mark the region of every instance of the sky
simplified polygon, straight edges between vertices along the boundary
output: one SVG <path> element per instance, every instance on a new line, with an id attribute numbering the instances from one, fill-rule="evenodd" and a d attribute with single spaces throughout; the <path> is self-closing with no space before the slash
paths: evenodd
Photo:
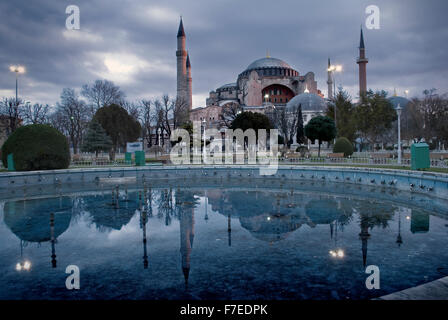
<path id="1" fill-rule="evenodd" d="M 364 29 L 366 52 L 369 62 L 367 66 L 367 85 L 374 90 L 384 89 L 392 95 L 395 89 L 398 95 L 421 96 L 423 89 L 437 88 L 439 93 L 448 93 L 448 24 L 446 20 L 448 0 L 367 0 L 306 0 L 166 0 L 162 1 L 144 0 L 0 0 L 0 97 L 12 97 L 15 93 L 15 74 L 9 71 L 9 65 L 25 65 L 26 73 L 19 76 L 19 96 L 32 103 L 57 104 L 62 88 L 69 87 L 80 91 L 81 86 L 97 79 L 110 79 L 125 92 L 128 100 L 151 99 L 166 93 L 174 96 L 176 92 L 176 37 L 180 18 L 182 14 L 192 67 L 193 87 L 193 107 L 203 107 L 209 92 L 224 84 L 236 81 L 238 75 L 254 60 L 265 57 L 268 50 L 270 56 L 284 60 L 303 75 L 310 71 L 314 72 L 320 90 L 327 95 L 327 58 L 331 58 L 332 63 L 342 65 L 343 70 L 335 75 L 337 87 L 342 85 L 356 101 L 358 84 L 358 68 L 357 63 L 360 27 Z M 78 5 L 80 12 L 80 30 L 66 29 L 66 8 L 70 5 Z M 368 16 L 365 12 L 368 5 L 376 5 L 380 10 L 380 29 L 367 29 L 365 23 Z"/>

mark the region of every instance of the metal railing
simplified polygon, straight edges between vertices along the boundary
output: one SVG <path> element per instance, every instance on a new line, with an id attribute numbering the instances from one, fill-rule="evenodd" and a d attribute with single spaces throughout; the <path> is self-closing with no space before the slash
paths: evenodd
<path id="1" fill-rule="evenodd" d="M 402 163 L 398 165 L 398 160 L 395 158 L 388 158 L 366 157 L 355 157 L 351 158 L 339 157 L 335 158 L 331 157 L 297 157 L 289 158 L 283 157 L 279 159 L 280 163 L 299 164 L 342 164 L 351 165 L 349 164 L 358 165 L 379 165 L 398 166 L 411 167 L 411 159 L 402 159 Z M 430 159 L 430 168 L 448 168 L 448 161 L 439 159 Z"/>

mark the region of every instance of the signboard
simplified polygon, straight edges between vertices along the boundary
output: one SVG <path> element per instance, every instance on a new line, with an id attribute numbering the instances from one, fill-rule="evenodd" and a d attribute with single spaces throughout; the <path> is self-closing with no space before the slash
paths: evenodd
<path id="1" fill-rule="evenodd" d="M 130 152 L 132 153 L 136 151 L 143 151 L 143 143 L 141 142 L 128 142 L 126 146 L 126 152 Z"/>

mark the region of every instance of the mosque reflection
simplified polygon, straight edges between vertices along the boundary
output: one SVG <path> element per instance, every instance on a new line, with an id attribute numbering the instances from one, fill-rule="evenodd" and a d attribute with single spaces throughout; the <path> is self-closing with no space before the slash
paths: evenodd
<path id="1" fill-rule="evenodd" d="M 56 249 L 57 238 L 69 228 L 72 216 L 72 202 L 70 198 L 66 197 L 59 197 L 60 198 L 23 200 L 5 203 L 4 211 L 4 222 L 8 227 L 20 240 L 20 261 L 24 260 L 24 248 L 31 243 L 36 243 L 51 242 L 51 264 L 54 269 L 57 266 Z"/>
<path id="2" fill-rule="evenodd" d="M 401 232 L 402 218 L 411 219 L 410 231 L 414 233 L 429 232 L 429 214 L 418 210 L 402 208 L 383 202 L 336 197 L 324 194 L 289 191 L 246 190 L 228 189 L 212 189 L 201 191 L 186 189 L 161 189 L 153 190 L 145 185 L 143 189 L 129 194 L 127 190 L 114 189 L 108 194 L 85 195 L 71 198 L 67 197 L 13 201 L 5 204 L 4 213 L 4 222 L 12 232 L 20 239 L 21 259 L 23 255 L 23 248 L 29 243 L 51 242 L 51 266 L 56 268 L 56 240 L 69 228 L 72 216 L 81 212 L 88 212 L 97 230 L 103 232 L 123 229 L 137 214 L 141 231 L 144 270 L 150 266 L 150 259 L 148 255 L 148 236 L 147 231 L 152 219 L 161 219 L 167 226 L 178 220 L 179 226 L 180 252 L 181 266 L 186 288 L 188 284 L 195 231 L 195 213 L 204 210 L 203 220 L 209 220 L 208 208 L 226 218 L 228 240 L 227 245 L 232 246 L 232 221 L 238 220 L 241 226 L 255 238 L 264 242 L 272 243 L 284 240 L 304 226 L 311 228 L 327 225 L 329 238 L 336 241 L 338 232 L 342 232 L 347 224 L 359 225 L 359 236 L 363 265 L 367 264 L 368 243 L 371 239 L 371 233 L 374 228 L 386 228 L 394 217 L 398 223 L 396 242 L 400 247 L 404 241 Z"/>

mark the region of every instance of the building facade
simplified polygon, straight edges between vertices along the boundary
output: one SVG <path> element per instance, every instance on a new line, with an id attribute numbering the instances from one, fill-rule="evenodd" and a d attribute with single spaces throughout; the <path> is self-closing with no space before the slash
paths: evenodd
<path id="1" fill-rule="evenodd" d="M 269 102 L 276 105 L 285 105 L 296 95 L 303 93 L 307 90 L 312 93 L 322 95 L 320 91 L 317 87 L 317 83 L 314 78 L 314 72 L 309 72 L 303 75 L 282 60 L 268 56 L 254 61 L 243 71 L 238 76 L 236 82 L 226 84 L 209 93 L 209 97 L 206 101 L 206 106 L 223 106 L 228 103 L 232 102 L 244 106 L 261 106 L 265 102 Z"/>

